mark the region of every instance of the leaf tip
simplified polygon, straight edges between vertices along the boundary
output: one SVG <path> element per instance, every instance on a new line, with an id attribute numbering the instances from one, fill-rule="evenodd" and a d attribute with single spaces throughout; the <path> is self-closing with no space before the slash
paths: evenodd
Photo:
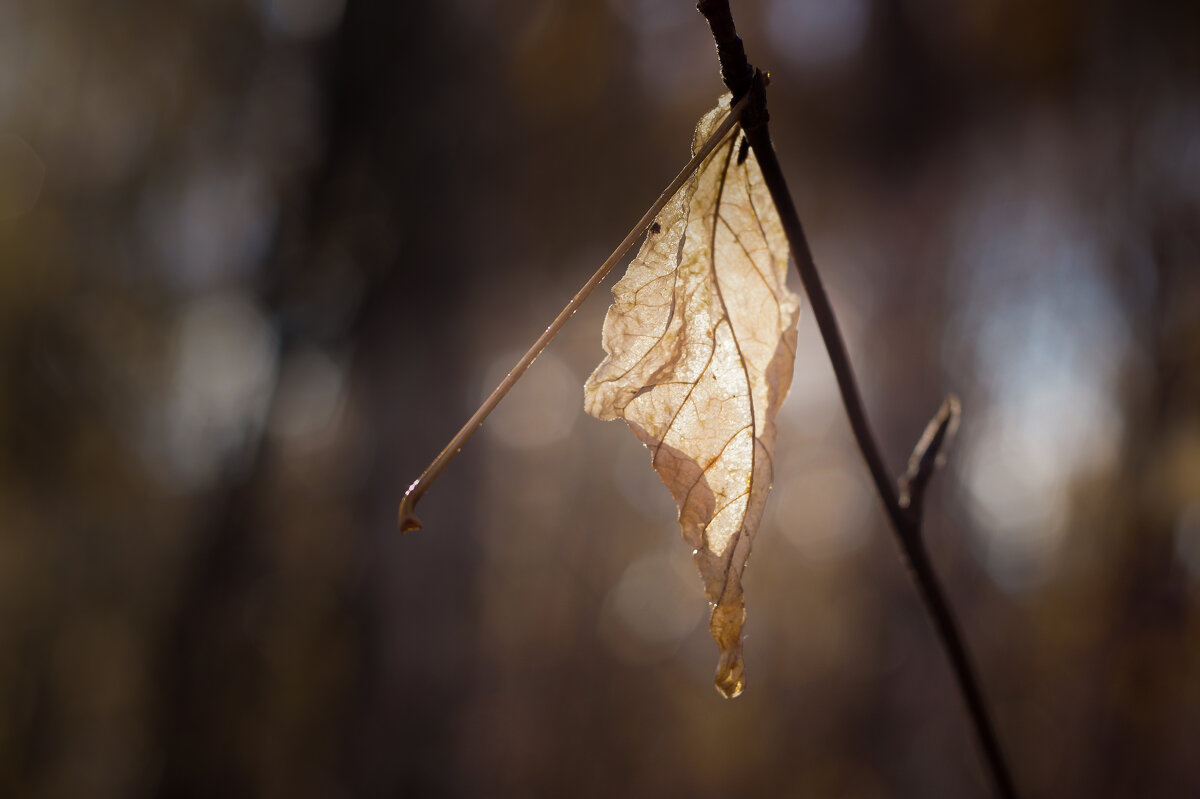
<path id="1" fill-rule="evenodd" d="M 745 669 L 740 647 L 739 650 L 723 652 L 719 661 L 714 683 L 717 690 L 725 699 L 734 699 L 744 691 L 745 685 Z"/>

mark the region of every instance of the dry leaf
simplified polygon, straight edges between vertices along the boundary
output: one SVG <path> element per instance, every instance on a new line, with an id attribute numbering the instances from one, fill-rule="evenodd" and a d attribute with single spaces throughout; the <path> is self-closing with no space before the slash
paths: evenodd
<path id="1" fill-rule="evenodd" d="M 608 355 L 585 384 L 586 411 L 601 419 L 623 418 L 652 452 L 654 467 L 677 501 L 683 538 L 690 544 L 711 605 L 710 631 L 721 651 L 715 682 L 722 695 L 733 698 L 744 689 L 741 633 L 745 616 L 742 576 L 772 479 L 776 415 L 791 382 L 800 299 L 786 287 L 788 249 L 784 233 L 753 153 L 739 152 L 736 136 L 731 136 L 716 149 L 660 213 L 623 279 L 617 283 L 604 326 L 603 344 Z M 692 145 L 695 153 L 728 112 L 728 95 L 699 122 Z"/>

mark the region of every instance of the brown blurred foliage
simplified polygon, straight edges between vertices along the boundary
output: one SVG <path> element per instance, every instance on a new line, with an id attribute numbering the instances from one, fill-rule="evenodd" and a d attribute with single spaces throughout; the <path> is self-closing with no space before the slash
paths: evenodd
<path id="1" fill-rule="evenodd" d="M 626 431 L 582 417 L 582 381 L 598 361 L 603 298 L 582 310 L 422 503 L 425 531 L 401 539 L 394 528 L 399 494 L 685 160 L 692 122 L 721 91 L 708 31 L 689 3 L 657 0 L 459 0 L 425 4 L 335 0 L 185 0 L 179 3 L 6 0 L 0 14 L 0 796 L 983 796 L 987 791 L 954 687 L 852 447 L 814 326 L 803 310 L 795 385 L 781 415 L 776 482 L 748 573 L 747 694 L 729 703 L 710 688 L 714 649 L 670 499 Z M 752 62 L 771 70 L 772 130 L 894 470 L 948 390 L 963 397 L 963 427 L 926 508 L 931 549 L 960 615 L 1024 796 L 1197 796 L 1200 779 L 1200 6 L 1187 2 L 748 0 L 733 5 Z"/>

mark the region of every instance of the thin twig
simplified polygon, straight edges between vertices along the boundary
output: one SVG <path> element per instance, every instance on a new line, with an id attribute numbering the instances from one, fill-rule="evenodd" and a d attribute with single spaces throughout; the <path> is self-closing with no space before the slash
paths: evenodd
<path id="1" fill-rule="evenodd" d="M 743 126 L 783 225 L 802 282 L 832 364 L 851 428 L 941 643 L 951 663 L 998 797 L 1015 799 L 1017 793 L 987 709 L 977 677 L 955 619 L 926 551 L 918 515 L 902 506 L 871 429 L 840 329 L 814 262 L 809 245 L 769 135 L 765 96 L 765 75 L 749 65 L 726 0 L 699 0 L 697 8 L 709 22 L 717 48 L 723 76 L 736 80 L 726 84 L 736 97 L 745 94 L 752 99 Z"/>
<path id="2" fill-rule="evenodd" d="M 899 505 L 908 510 L 917 525 L 921 524 L 925 491 L 934 473 L 942 460 L 942 452 L 954 435 L 961 413 L 959 400 L 951 394 L 946 398 L 918 441 L 910 457 L 907 471 L 900 479 Z"/>
<path id="3" fill-rule="evenodd" d="M 408 487 L 399 507 L 399 526 L 402 533 L 420 529 L 422 524 L 414 512 L 416 504 L 430 486 L 542 351 L 654 220 L 663 207 L 693 174 L 701 164 L 741 119 L 748 103 L 748 97 L 741 97 L 709 138 L 634 226 L 613 252 L 556 317 L 459 431 L 421 475 Z"/>

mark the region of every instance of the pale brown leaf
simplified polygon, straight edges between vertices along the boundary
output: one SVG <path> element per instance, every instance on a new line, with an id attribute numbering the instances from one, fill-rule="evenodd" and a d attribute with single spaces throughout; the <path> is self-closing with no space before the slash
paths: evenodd
<path id="1" fill-rule="evenodd" d="M 772 480 L 776 415 L 791 382 L 800 299 L 786 287 L 788 248 L 783 230 L 753 153 L 740 148 L 737 134 L 722 143 L 664 207 L 623 279 L 613 288 L 614 300 L 605 320 L 602 343 L 608 355 L 586 382 L 586 411 L 601 419 L 623 418 L 652 452 L 652 464 L 677 501 L 683 538 L 690 544 L 711 605 L 710 631 L 721 651 L 715 682 L 720 693 L 731 698 L 743 690 L 742 630 L 745 617 L 742 576 Z M 728 112 L 728 96 L 700 121 L 692 144 L 696 152 Z"/>

